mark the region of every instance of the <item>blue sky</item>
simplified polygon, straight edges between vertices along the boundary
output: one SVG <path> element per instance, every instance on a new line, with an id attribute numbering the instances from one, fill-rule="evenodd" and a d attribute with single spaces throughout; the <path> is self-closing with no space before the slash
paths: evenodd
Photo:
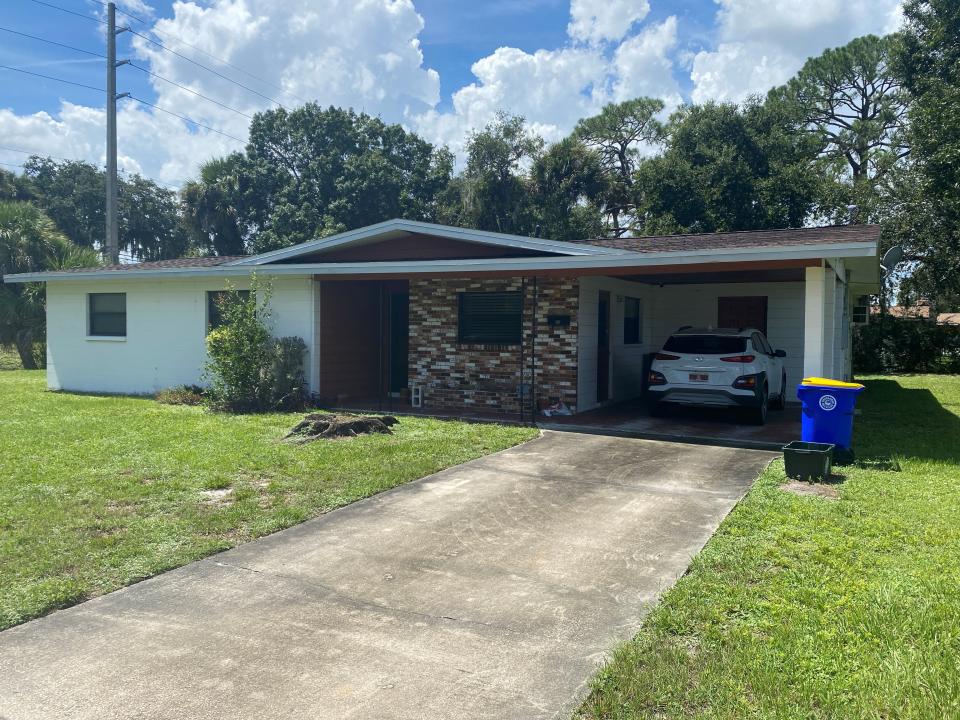
<path id="1" fill-rule="evenodd" d="M 567 40 L 569 0 L 494 0 L 490 2 L 472 2 L 468 0 L 418 0 L 414 5 L 424 20 L 424 30 L 420 33 L 425 65 L 440 72 L 441 109 L 449 109 L 452 92 L 475 80 L 470 69 L 474 61 L 506 45 L 532 53 L 541 48 L 560 48 Z M 98 53 L 104 51 L 103 25 L 25 0 L 8 0 L 0 12 L 0 25 Z M 0 33 L 0 63 L 99 87 L 104 83 L 103 61 L 8 33 Z M 3 72 L 1 104 L 22 113 L 52 110 L 61 96 L 88 105 L 102 104 L 99 93 L 7 71 Z M 653 4 L 646 21 L 660 21 L 673 14 L 683 18 L 683 48 L 695 52 L 709 44 L 717 6 L 710 0 L 679 0 Z M 151 100 L 156 97 L 144 73 L 121 69 L 118 76 L 122 88 Z M 53 0 L 51 4 L 101 18 L 99 3 L 82 0 Z M 151 2 L 154 17 L 172 16 L 172 1 Z M 691 88 L 689 74 L 677 69 L 676 78 L 687 95 Z M 121 56 L 130 54 L 129 35 L 118 40 Z M 140 31 L 144 26 L 119 15 L 119 20 Z"/>
<path id="2" fill-rule="evenodd" d="M 868 32 L 885 32 L 896 27 L 899 0 L 492 0 L 186 0 L 123 0 L 121 5 L 148 22 L 131 26 L 291 107 L 304 98 L 373 112 L 459 151 L 466 133 L 490 120 L 498 109 L 522 114 L 550 142 L 567 134 L 578 118 L 597 112 L 605 103 L 643 94 L 661 97 L 671 109 L 679 103 L 712 99 L 738 101 L 788 79 L 809 56 Z M 102 162 L 102 93 L 0 69 L 0 145 Z M 143 106 L 122 102 L 120 124 L 121 166 L 175 186 L 192 175 L 205 158 L 238 148 L 241 143 Z M 268 101 L 126 34 L 120 36 L 119 55 L 248 115 L 271 106 Z M 96 52 L 104 52 L 103 25 L 29 0 L 4 0 L 0 9 L 0 26 Z M 0 31 L 0 63 L 97 87 L 104 86 L 104 61 Z M 248 120 L 126 66 L 118 70 L 118 89 L 242 139 Z M 83 15 L 103 18 L 103 7 L 95 0 L 43 0 Z M 193 44 L 266 80 L 262 84 L 178 43 Z M 22 161 L 23 155 L 0 150 L 0 162 Z"/>

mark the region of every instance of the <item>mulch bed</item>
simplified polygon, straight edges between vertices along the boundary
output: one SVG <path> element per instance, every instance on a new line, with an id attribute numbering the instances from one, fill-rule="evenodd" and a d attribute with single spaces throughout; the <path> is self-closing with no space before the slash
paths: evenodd
<path id="1" fill-rule="evenodd" d="M 314 413 L 308 415 L 283 438 L 299 444 L 307 443 L 319 439 L 333 439 L 353 437 L 364 434 L 392 434 L 391 427 L 400 421 L 394 416 L 367 416 Z"/>

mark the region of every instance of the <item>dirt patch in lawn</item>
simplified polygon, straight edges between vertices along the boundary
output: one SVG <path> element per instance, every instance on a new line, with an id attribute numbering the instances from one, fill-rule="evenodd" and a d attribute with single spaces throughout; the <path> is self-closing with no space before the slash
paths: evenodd
<path id="1" fill-rule="evenodd" d="M 285 439 L 300 444 L 319 439 L 332 439 L 352 437 L 364 434 L 392 434 L 391 427 L 399 422 L 397 418 L 390 416 L 364 416 L 316 413 L 308 415 L 289 432 Z"/>
<path id="2" fill-rule="evenodd" d="M 814 483 L 791 480 L 779 486 L 782 490 L 802 496 L 814 496 L 834 500 L 839 499 L 839 493 L 838 488 L 839 482 L 821 483 Z"/>

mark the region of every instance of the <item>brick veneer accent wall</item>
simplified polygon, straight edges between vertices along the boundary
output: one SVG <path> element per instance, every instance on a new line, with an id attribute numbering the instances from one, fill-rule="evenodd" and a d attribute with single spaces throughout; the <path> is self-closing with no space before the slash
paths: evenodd
<path id="1" fill-rule="evenodd" d="M 576 278 L 539 278 L 473 279 L 454 278 L 411 280 L 409 312 L 409 383 L 423 386 L 425 407 L 472 408 L 516 413 L 520 411 L 520 379 L 529 386 L 535 376 L 537 405 L 541 406 L 560 400 L 575 409 L 577 398 L 577 356 L 579 284 Z M 462 292 L 524 290 L 523 347 L 523 372 L 521 376 L 521 345 L 458 344 L 458 294 Z M 570 325 L 549 327 L 549 315 L 570 317 Z M 525 409 L 530 410 L 530 398 L 525 401 Z M 536 316 L 533 311 L 536 296 Z"/>

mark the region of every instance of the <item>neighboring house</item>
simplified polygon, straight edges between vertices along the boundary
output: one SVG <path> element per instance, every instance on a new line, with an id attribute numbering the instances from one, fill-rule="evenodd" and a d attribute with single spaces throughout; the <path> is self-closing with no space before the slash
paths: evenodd
<path id="1" fill-rule="evenodd" d="M 906 319 L 929 320 L 931 316 L 931 305 L 926 301 L 920 301 L 916 305 L 908 306 L 891 306 L 886 309 L 887 314 L 896 318 Z M 960 325 L 960 313 L 956 312 L 945 312 L 937 314 L 937 325 Z M 884 309 L 876 305 L 870 305 L 870 315 L 879 315 Z"/>
<path id="2" fill-rule="evenodd" d="M 785 350 L 789 382 L 813 375 L 850 378 L 850 298 L 879 291 L 878 227 L 871 225 L 559 242 L 401 220 L 394 220 L 251 257 L 195 258 L 88 269 L 7 276 L 5 282 L 47 282 L 48 384 L 53 389 L 114 393 L 145 393 L 201 380 L 213 296 L 227 287 L 248 288 L 251 273 L 272 283 L 273 334 L 302 336 L 309 348 L 306 375 L 310 391 L 327 401 L 350 405 L 380 397 L 421 396 L 424 407 L 517 412 L 560 400 L 578 412 L 640 394 L 645 354 L 658 350 L 669 334 L 681 326 L 755 326 L 765 331 L 774 347 Z"/>

